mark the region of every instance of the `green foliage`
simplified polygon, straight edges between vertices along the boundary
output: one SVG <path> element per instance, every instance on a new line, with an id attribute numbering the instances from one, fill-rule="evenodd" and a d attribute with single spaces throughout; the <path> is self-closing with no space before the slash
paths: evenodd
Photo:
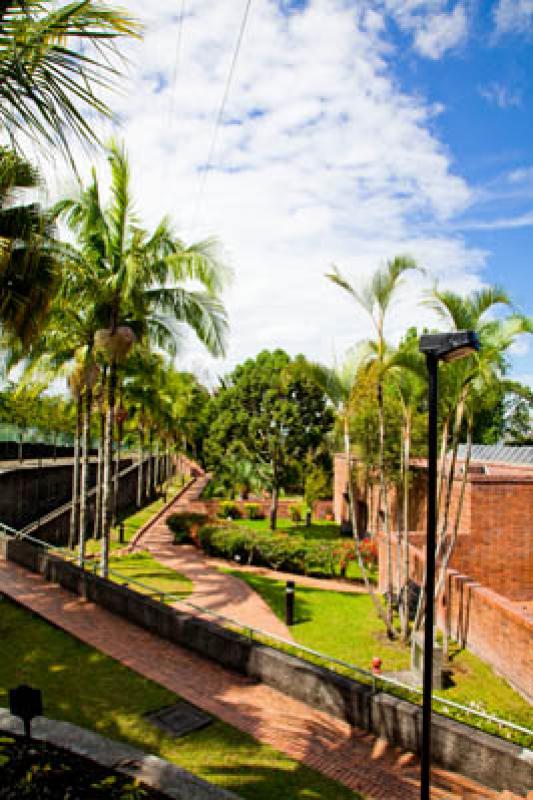
<path id="1" fill-rule="evenodd" d="M 355 559 L 355 543 L 336 539 L 316 538 L 307 539 L 299 533 L 273 532 L 266 530 L 248 528 L 243 525 L 206 525 L 199 531 L 199 545 L 209 555 L 214 555 L 247 563 L 298 574 L 313 574 L 332 577 L 344 574 L 347 563 Z"/>
<path id="2" fill-rule="evenodd" d="M 331 498 L 332 494 L 332 477 L 322 467 L 317 465 L 310 468 L 306 473 L 304 487 L 304 498 L 308 507 L 312 508 L 314 502 L 318 500 Z"/>
<path id="3" fill-rule="evenodd" d="M 255 503 L 246 503 L 244 506 L 245 513 L 248 520 L 259 520 L 264 518 L 264 514 L 260 505 Z"/>
<path id="4" fill-rule="evenodd" d="M 300 463 L 309 455 L 317 453 L 332 425 L 333 417 L 323 391 L 305 370 L 306 362 L 302 355 L 292 360 L 283 350 L 266 351 L 238 366 L 224 381 L 212 400 L 209 415 L 209 431 L 204 446 L 204 459 L 210 470 L 223 475 L 229 446 L 238 449 L 254 466 L 270 489 L 290 488 L 302 480 Z"/>
<path id="5" fill-rule="evenodd" d="M 168 527 L 174 534 L 174 543 L 179 544 L 186 543 L 191 541 L 191 533 L 207 523 L 207 514 L 188 512 L 182 512 L 169 515 L 166 519 L 166 523 Z"/>
<path id="6" fill-rule="evenodd" d="M 302 516 L 301 511 L 299 507 L 295 505 L 289 507 L 289 515 L 291 520 L 296 523 L 301 522 L 302 518 Z"/>
<path id="7" fill-rule="evenodd" d="M 231 519 L 233 520 L 241 518 L 241 512 L 238 504 L 232 501 L 224 501 L 219 504 L 218 516 L 223 519 Z"/>

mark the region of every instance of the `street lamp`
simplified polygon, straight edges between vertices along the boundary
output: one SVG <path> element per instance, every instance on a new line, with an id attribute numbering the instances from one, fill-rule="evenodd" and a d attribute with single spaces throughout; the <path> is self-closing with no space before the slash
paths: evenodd
<path id="1" fill-rule="evenodd" d="M 428 465 L 427 500 L 426 582 L 426 606 L 424 638 L 423 691 L 422 724 L 421 782 L 421 800 L 430 800 L 431 728 L 432 697 L 433 645 L 435 576 L 436 523 L 437 442 L 438 370 L 438 361 L 450 362 L 467 356 L 479 350 L 479 341 L 474 331 L 467 330 L 447 333 L 425 334 L 420 337 L 419 349 L 425 355 L 428 374 Z"/>

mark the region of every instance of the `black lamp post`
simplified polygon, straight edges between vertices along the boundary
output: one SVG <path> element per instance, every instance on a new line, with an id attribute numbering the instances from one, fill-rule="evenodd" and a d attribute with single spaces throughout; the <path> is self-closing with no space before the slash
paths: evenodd
<path id="1" fill-rule="evenodd" d="M 463 358 L 479 350 L 479 342 L 474 331 L 456 331 L 449 333 L 425 334 L 420 337 L 419 349 L 425 355 L 428 373 L 428 467 L 427 502 L 426 582 L 426 608 L 424 634 L 423 694 L 421 773 L 421 800 L 430 800 L 431 730 L 432 694 L 435 571 L 436 527 L 437 441 L 438 371 L 438 364 L 440 360 L 447 362 Z"/>

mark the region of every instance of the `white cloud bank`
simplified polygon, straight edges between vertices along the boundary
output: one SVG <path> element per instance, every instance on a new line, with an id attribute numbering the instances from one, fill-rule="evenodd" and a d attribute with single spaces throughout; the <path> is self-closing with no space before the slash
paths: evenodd
<path id="1" fill-rule="evenodd" d="M 175 219 L 180 235 L 189 240 L 215 233 L 221 238 L 235 271 L 235 284 L 226 296 L 232 331 L 227 363 L 211 365 L 217 373 L 263 348 L 281 347 L 327 361 L 369 331 L 363 315 L 323 275 L 334 261 L 346 274 L 363 279 L 383 260 L 407 251 L 417 258 L 430 274 L 460 291 L 478 287 L 485 254 L 467 248 L 460 237 L 427 233 L 466 208 L 472 199 L 468 185 L 452 171 L 449 153 L 429 130 L 434 109 L 422 99 L 400 91 L 387 60 L 391 49 L 380 13 L 338 0 L 312 0 L 305 11 L 284 15 L 275 1 L 254 3 L 210 171 L 201 196 L 202 173 L 244 9 L 244 0 L 200 0 L 186 4 L 176 82 L 172 87 L 178 29 L 177 15 L 166 0 L 134 1 L 128 5 L 147 25 L 144 42 L 130 45 L 131 79 L 122 97 L 112 99 L 123 123 L 120 131 L 129 151 L 140 214 L 152 225 L 167 211 Z M 404 325 L 428 322 L 427 313 L 416 304 L 414 287 L 422 282 L 416 277 L 399 305 L 389 334 L 395 337 Z M 193 344 L 184 363 L 210 363 Z M 418 33 L 429 52 L 432 32 Z"/>
<path id="2" fill-rule="evenodd" d="M 445 53 L 461 45 L 466 41 L 468 33 L 468 20 L 465 8 L 462 3 L 457 3 L 453 8 L 448 10 L 449 3 L 445 0 L 383 0 L 383 9 L 393 16 L 400 28 L 413 34 L 413 45 L 420 55 L 435 60 L 442 58 Z"/>

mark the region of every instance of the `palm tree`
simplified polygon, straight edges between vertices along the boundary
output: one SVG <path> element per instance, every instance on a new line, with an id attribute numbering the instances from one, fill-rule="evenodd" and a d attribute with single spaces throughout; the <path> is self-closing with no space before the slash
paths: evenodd
<path id="1" fill-rule="evenodd" d="M 357 528 L 356 509 L 353 481 L 353 471 L 352 450 L 350 436 L 350 415 L 352 411 L 351 397 L 357 376 L 359 360 L 356 353 L 352 351 L 342 365 L 332 369 L 322 364 L 310 362 L 306 365 L 306 369 L 311 377 L 322 389 L 334 408 L 343 432 L 344 451 L 347 467 L 349 508 L 356 556 L 366 589 L 371 598 L 378 616 L 384 622 L 389 638 L 395 638 L 394 630 L 377 597 L 370 579 L 361 553 Z"/>
<path id="2" fill-rule="evenodd" d="M 73 134 L 83 141 L 95 141 L 94 128 L 86 113 L 89 109 L 108 116 L 111 112 L 99 93 L 117 83 L 120 74 L 113 62 L 118 37 L 138 35 L 139 28 L 130 16 L 111 7 L 89 0 L 59 4 L 50 0 L 12 0 L 0 4 L 0 129 L 4 128 L 12 141 L 21 133 L 60 147 L 65 153 L 70 154 L 68 135 Z"/>
<path id="3" fill-rule="evenodd" d="M 481 349 L 479 353 L 446 366 L 442 371 L 447 375 L 448 387 L 454 387 L 453 404 L 455 415 L 451 436 L 451 454 L 447 457 L 448 442 L 443 440 L 443 446 L 446 450 L 441 459 L 443 470 L 441 484 L 439 510 L 439 524 L 436 549 L 436 555 L 440 576 L 437 582 L 438 591 L 442 591 L 446 571 L 457 539 L 467 478 L 467 463 L 463 472 L 463 479 L 451 535 L 449 531 L 452 494 L 459 444 L 465 413 L 467 420 L 467 462 L 472 442 L 472 433 L 476 399 L 482 397 L 495 382 L 502 382 L 506 366 L 505 353 L 520 334 L 533 332 L 531 320 L 514 312 L 503 319 L 493 319 L 493 312 L 498 306 L 511 307 L 511 301 L 507 293 L 499 287 L 489 287 L 464 297 L 452 292 L 435 289 L 427 303 L 450 328 L 457 330 L 471 329 L 476 332 L 481 343 Z M 426 594 L 424 585 L 420 597 L 414 625 L 415 629 L 421 626 L 424 616 Z"/>
<path id="4" fill-rule="evenodd" d="M 95 334 L 95 347 L 107 361 L 108 368 L 102 512 L 103 532 L 101 572 L 106 577 L 111 515 L 112 447 L 114 425 L 118 366 L 128 355 L 135 341 L 146 341 L 174 355 L 180 334 L 179 324 L 190 326 L 212 355 L 218 356 L 224 353 L 227 322 L 223 306 L 217 295 L 223 286 L 228 274 L 218 257 L 216 242 L 211 240 L 187 247 L 176 236 L 168 219 L 164 218 L 151 234 L 141 227 L 135 213 L 130 188 L 130 171 L 124 149 L 112 142 L 107 150 L 111 174 L 110 199 L 107 205 L 102 205 L 98 180 L 94 170 L 91 183 L 78 196 L 60 201 L 54 212 L 63 218 L 76 236 L 83 256 L 78 295 L 81 302 L 94 304 L 95 316 L 103 326 Z M 191 290 L 185 285 L 190 279 L 203 285 L 203 291 Z"/>
<path id="5" fill-rule="evenodd" d="M 21 191 L 40 187 L 39 174 L 29 163 L 16 153 L 4 147 L 0 147 L 0 328 L 11 344 L 20 345 L 23 352 L 37 335 L 57 286 L 59 275 L 58 247 L 53 237 L 53 228 L 50 217 L 35 203 L 20 203 L 17 198 Z"/>
<path id="6" fill-rule="evenodd" d="M 384 266 L 377 269 L 368 282 L 358 289 L 344 278 L 336 266 L 326 277 L 349 294 L 352 298 L 368 315 L 375 330 L 376 338 L 368 342 L 373 355 L 368 360 L 375 362 L 377 369 L 377 395 L 379 426 L 379 463 L 380 487 L 384 513 L 384 524 L 387 541 L 388 574 L 387 581 L 388 628 L 392 629 L 393 606 L 392 601 L 393 581 L 392 558 L 392 543 L 385 471 L 385 432 L 383 386 L 384 377 L 388 366 L 388 349 L 384 332 L 386 316 L 405 272 L 418 268 L 414 260 L 406 256 L 397 256 Z"/>

